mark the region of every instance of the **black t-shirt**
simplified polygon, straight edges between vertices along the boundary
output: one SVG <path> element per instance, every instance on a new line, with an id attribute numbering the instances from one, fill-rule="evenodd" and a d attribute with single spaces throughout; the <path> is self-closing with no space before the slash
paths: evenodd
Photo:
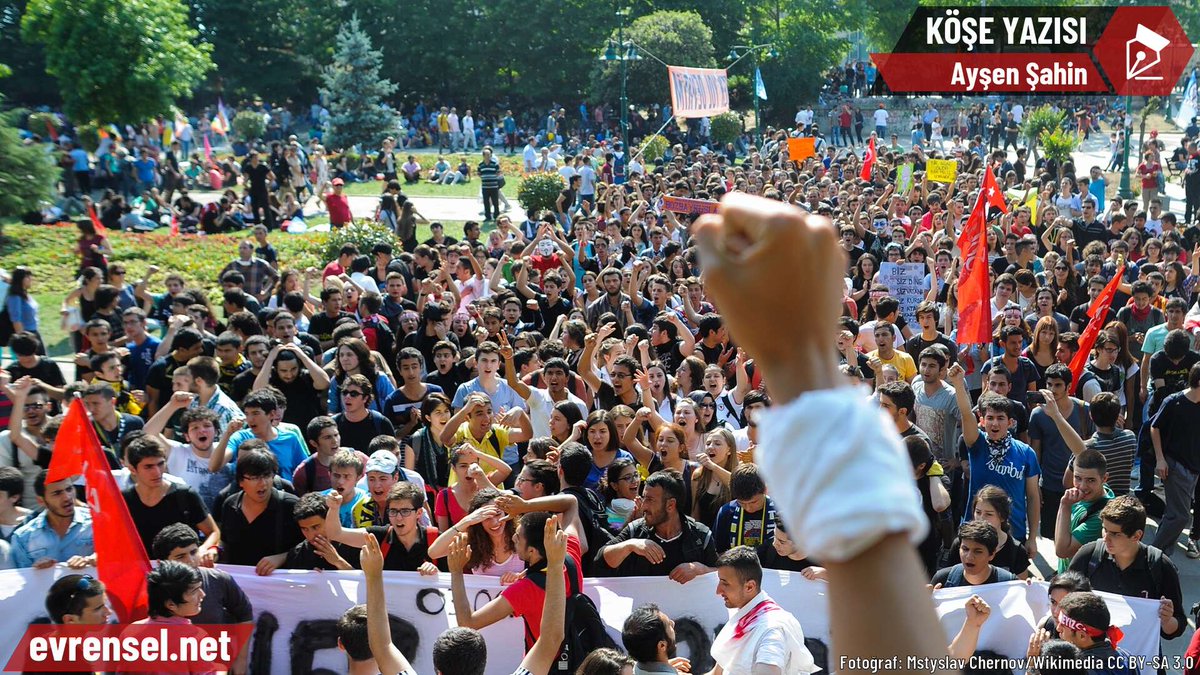
<path id="1" fill-rule="evenodd" d="M 246 165 L 243 169 L 243 175 L 245 182 L 249 184 L 252 193 L 264 194 L 268 192 L 267 178 L 270 171 L 269 167 L 265 164 L 260 162 L 257 166 Z"/>
<path id="2" fill-rule="evenodd" d="M 282 567 L 286 569 L 311 570 L 333 570 L 337 569 L 321 556 L 317 555 L 309 541 L 305 540 L 297 544 L 290 550 Z M 360 569 L 360 550 L 338 542 L 330 542 L 339 555 L 355 569 Z"/>
<path id="3" fill-rule="evenodd" d="M 182 523 L 194 527 L 201 523 L 208 516 L 208 512 L 199 494 L 190 487 L 170 484 L 166 493 L 160 501 L 152 507 L 145 505 L 132 486 L 122 492 L 137 530 L 147 552 L 151 552 L 153 539 L 163 527 L 176 523 Z"/>
<path id="4" fill-rule="evenodd" d="M 24 368 L 14 361 L 7 369 L 13 382 L 25 376 L 38 379 L 53 387 L 58 388 L 65 386 L 66 382 L 58 365 L 48 357 L 39 357 L 38 361 L 32 368 Z"/>
<path id="5" fill-rule="evenodd" d="M 300 498 L 273 488 L 266 509 L 251 522 L 247 522 L 241 506 L 246 493 L 240 492 L 231 495 L 222 506 L 221 524 L 222 536 L 222 562 L 239 565 L 256 565 L 264 557 L 289 551 L 296 544 L 303 540 L 303 536 L 292 514 L 295 505 Z"/>
<path id="6" fill-rule="evenodd" d="M 258 374 L 251 369 L 248 369 L 235 376 L 232 380 L 229 394 L 234 401 L 240 403 L 253 390 L 253 386 Z M 292 403 L 289 399 L 289 409 Z"/>
<path id="7" fill-rule="evenodd" d="M 391 421 L 379 413 L 373 410 L 368 410 L 368 416 L 358 422 L 352 422 L 347 419 L 344 412 L 334 416 L 341 438 L 341 446 L 354 449 L 368 455 L 370 442 L 377 436 L 382 435 L 394 436 L 395 428 Z"/>
<path id="8" fill-rule="evenodd" d="M 1169 359 L 1164 351 L 1158 351 L 1152 355 L 1149 363 L 1151 384 L 1158 379 L 1163 379 L 1165 383 L 1162 387 L 1154 386 L 1149 411 L 1153 415 L 1169 395 L 1187 388 L 1187 378 L 1191 367 L 1200 360 L 1200 353 L 1189 350 L 1180 362 L 1176 364 Z"/>
<path id="9" fill-rule="evenodd" d="M 154 387 L 157 391 L 157 404 L 159 408 L 166 405 L 173 393 L 172 388 L 172 376 L 174 371 L 185 364 L 174 359 L 172 353 L 154 361 L 148 370 L 145 383 L 147 387 Z"/>
<path id="10" fill-rule="evenodd" d="M 939 331 L 933 341 L 926 341 L 919 332 L 905 342 L 904 349 L 914 360 L 914 362 L 919 362 L 920 353 L 925 349 L 934 345 L 942 345 L 945 349 L 951 365 L 957 362 L 957 344 Z"/>
<path id="11" fill-rule="evenodd" d="M 127 413 L 117 413 L 119 419 L 117 425 L 111 430 L 104 429 L 98 424 L 93 424 L 101 445 L 115 456 L 120 456 L 122 447 L 121 442 L 131 432 L 142 430 L 144 426 L 143 419 Z"/>
<path id="12" fill-rule="evenodd" d="M 384 558 L 384 569 L 399 571 L 417 571 L 424 562 L 433 562 L 428 555 L 428 547 L 437 538 L 438 534 L 435 528 L 430 528 L 420 534 L 411 549 L 406 549 L 393 533 L 391 526 L 371 526 L 366 528 L 369 533 L 373 534 L 380 543 L 381 551 L 386 550 Z M 446 571 L 445 562 L 447 558 L 441 558 L 436 563 L 440 571 Z"/>
<path id="13" fill-rule="evenodd" d="M 354 316 L 346 312 L 340 312 L 336 317 L 330 317 L 325 310 L 311 317 L 309 325 L 308 333 L 322 342 L 332 340 L 332 334 L 335 326 L 342 318 Z"/>
<path id="14" fill-rule="evenodd" d="M 294 424 L 303 429 L 307 427 L 308 422 L 315 417 L 326 414 L 327 398 L 324 391 L 318 391 L 315 387 L 311 375 L 307 370 L 302 368 L 295 380 L 289 383 L 284 382 L 274 373 L 269 380 L 270 385 L 279 389 L 287 398 L 288 406 L 284 412 L 283 421 Z"/>

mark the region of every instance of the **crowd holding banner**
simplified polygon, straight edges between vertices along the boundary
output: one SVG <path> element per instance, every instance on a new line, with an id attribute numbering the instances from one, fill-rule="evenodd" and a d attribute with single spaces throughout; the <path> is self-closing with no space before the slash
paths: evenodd
<path id="1" fill-rule="evenodd" d="M 278 635 L 266 648 L 272 672 L 305 671 L 323 659 L 294 636 L 306 622 L 333 622 L 362 598 L 357 555 L 380 539 L 389 606 L 426 645 L 456 622 L 501 645 L 487 672 L 511 673 L 522 660 L 516 616 L 525 617 L 525 649 L 537 646 L 548 555 L 528 540 L 528 515 L 561 513 L 574 575 L 614 637 L 642 602 L 654 598 L 698 666 L 729 612 L 715 603 L 717 556 L 748 546 L 768 571 L 761 588 L 800 622 L 828 670 L 829 626 L 820 581 L 841 555 L 831 546 L 803 552 L 793 542 L 816 540 L 807 515 L 790 520 L 796 497 L 759 453 L 758 418 L 773 404 L 760 362 L 742 349 L 726 315 L 740 310 L 708 290 L 696 229 L 730 192 L 760 196 L 833 221 L 846 259 L 837 357 L 846 395 L 871 404 L 873 432 L 907 451 L 913 480 L 873 476 L 921 503 L 920 550 L 948 642 L 981 605 L 994 611 L 972 648 L 1024 657 L 1034 627 L 1052 629 L 1078 650 L 1119 645 L 1085 636 L 1109 628 L 1048 611 L 1055 582 L 1075 600 L 1103 591 L 1110 625 L 1124 627 L 1123 651 L 1146 656 L 1186 631 L 1175 549 L 1200 557 L 1195 536 L 1179 547 L 1200 461 L 1192 412 L 1200 405 L 1200 359 L 1184 321 L 1200 265 L 1200 225 L 1147 202 L 1156 224 L 1131 201 L 1100 215 L 1088 185 L 1058 176 L 1067 166 L 1029 165 L 977 137 L 958 150 L 902 149 L 871 133 L 861 156 L 824 145 L 816 124 L 798 117 L 796 129 L 769 129 L 745 159 L 678 144 L 651 165 L 628 162 L 623 147 L 575 140 L 562 162 L 567 207 L 517 223 L 499 214 L 488 241 L 473 220 L 456 240 L 440 227 L 419 243 L 393 138 L 377 153 L 386 186 L 377 218 L 396 229 L 397 246 L 345 247 L 323 269 L 292 270 L 269 242 L 276 221 L 256 205 L 312 193 L 333 213 L 346 204 L 341 178 L 314 186 L 294 176 L 305 148 L 289 140 L 265 164 L 255 150 L 232 174 L 251 207 L 237 222 L 256 227 L 218 278 L 225 320 L 209 307 L 208 288 L 187 289 L 179 276 L 130 283 L 105 234 L 123 225 L 128 206 L 118 194 L 86 195 L 89 219 L 80 223 L 80 286 L 65 302 L 79 305 L 77 382 L 68 384 L 44 356 L 27 268 L 15 275 L 5 306 L 15 322 L 4 394 L 12 406 L 2 490 L 41 512 L 5 512 L 16 567 L 93 566 L 123 621 L 143 617 L 149 561 L 183 556 L 227 572 Z M 700 119 L 729 109 L 725 70 L 670 67 L 673 114 Z M 51 573 L 25 570 L 0 572 L 11 637 L 36 616 Z M 222 218 L 240 197 L 233 191 L 203 208 L 185 195 L 164 204 L 173 222 Z M 1142 542 L 1156 473 L 1166 487 L 1165 519 L 1153 547 Z M 1055 545 L 1045 556 L 1069 575 L 1026 587 L 1040 535 Z M 1153 569 L 1129 597 L 1112 595 L 1132 559 Z M 485 205 L 501 174 L 488 147 L 479 168 Z M 1143 438 L 1138 499 L 1127 494 L 1137 431 Z M 1200 170 L 1200 150 L 1185 141 L 1188 190 Z M 1039 212 L 1004 196 L 1020 183 Z M 91 513 L 69 500 L 79 475 Z M 148 187 L 165 170 L 145 154 Z M 415 648 L 418 670 L 431 673 L 429 655 Z M 81 536 L 54 540 L 47 533 L 62 526 Z M 1012 116 L 1021 104 L 1005 101 L 994 112 Z M 865 527 L 850 517 L 823 528 Z M 751 295 L 734 301 L 769 304 L 773 298 Z M 1105 353 L 1126 359 L 1118 376 Z"/>

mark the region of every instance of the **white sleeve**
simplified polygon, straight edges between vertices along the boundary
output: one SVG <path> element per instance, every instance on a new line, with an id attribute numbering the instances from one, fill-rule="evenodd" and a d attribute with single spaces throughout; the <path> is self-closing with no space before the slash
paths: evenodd
<path id="1" fill-rule="evenodd" d="M 1081 393 L 1084 401 L 1089 403 L 1102 391 L 1098 379 L 1094 379 L 1084 384 Z"/>
<path id="2" fill-rule="evenodd" d="M 761 639 L 755 651 L 753 662 L 775 666 L 784 671 L 788 663 L 789 658 L 788 641 L 780 628 L 772 628 Z"/>
<path id="3" fill-rule="evenodd" d="M 906 532 L 914 544 L 925 538 L 929 525 L 911 474 L 911 462 L 896 430 L 882 411 L 848 387 L 805 393 L 793 401 L 768 409 L 762 415 L 758 456 L 768 487 L 798 548 L 814 558 L 841 562 L 852 559 L 889 533 Z M 828 526 L 832 521 L 840 524 L 835 529 Z"/>

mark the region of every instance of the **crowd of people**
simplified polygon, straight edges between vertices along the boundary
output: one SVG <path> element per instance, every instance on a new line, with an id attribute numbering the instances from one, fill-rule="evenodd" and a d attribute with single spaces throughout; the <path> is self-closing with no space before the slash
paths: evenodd
<path id="1" fill-rule="evenodd" d="M 1200 149 L 1185 138 L 1186 213 L 1151 200 L 1115 198 L 1100 168 L 1085 172 L 990 145 L 977 125 L 954 147 L 890 147 L 873 119 L 878 158 L 863 181 L 859 155 L 824 143 L 814 159 L 788 161 L 787 139 L 805 133 L 810 119 L 774 130 L 746 158 L 674 145 L 662 160 L 638 162 L 619 147 L 579 142 L 554 165 L 568 185 L 556 209 L 514 222 L 484 201 L 494 230 L 469 222 L 458 240 L 436 223 L 427 241 L 406 228 L 393 246 L 345 247 L 322 270 L 292 268 L 269 242 L 276 221 L 265 215 L 217 278 L 192 288 L 177 274 L 128 280 L 120 252 L 81 220 L 81 280 L 60 309 L 76 322 L 73 382 L 43 353 L 32 273 L 18 267 L 6 299 L 14 361 L 0 375 L 6 431 L 0 434 L 0 551 L 7 566 L 85 568 L 96 562 L 90 518 L 75 480 L 45 482 L 64 403 L 82 397 L 147 552 L 161 563 L 149 581 L 168 595 L 153 611 L 205 623 L 250 622 L 253 604 L 219 568 L 364 570 L 373 602 L 382 602 L 379 570 L 449 574 L 458 624 L 434 649 L 440 673 L 477 672 L 478 630 L 513 615 L 526 621 L 526 671 L 597 673 L 687 671 L 675 654 L 672 621 L 653 606 L 636 608 L 624 626 L 623 647 L 560 655 L 562 605 L 594 576 L 659 576 L 666 588 L 715 571 L 727 608 L 763 618 L 764 642 L 749 654 L 781 673 L 811 672 L 800 626 L 764 609 L 762 568 L 788 570 L 831 584 L 831 594 L 865 592 L 838 572 L 904 555 L 873 535 L 925 530 L 911 574 L 876 592 L 933 612 L 920 580 L 945 588 L 1047 576 L 1053 611 L 1030 652 L 1110 654 L 1107 609 L 1094 590 L 1157 599 L 1162 639 L 1178 639 L 1188 626 L 1174 556 L 1200 557 L 1196 527 L 1180 542 L 1195 509 L 1200 471 L 1200 372 L 1194 288 L 1200 259 Z M 956 244 L 988 170 L 1009 194 L 1014 208 L 987 220 L 994 339 L 989 345 L 956 344 L 961 253 Z M 764 437 L 802 392 L 832 389 L 858 421 L 822 438 L 815 420 L 792 430 L 813 447 Z M 901 495 L 891 515 L 816 523 L 814 514 L 853 467 L 853 479 Z M 378 639 L 378 603 L 344 616 L 338 634 L 352 662 L 403 674 L 408 662 Z M 46 601 L 54 620 L 103 620 L 100 583 L 73 578 Z M 909 317 L 879 275 L 882 263 L 926 264 L 923 300 Z M 285 172 L 299 143 L 282 142 L 283 169 L 252 154 L 239 177 L 256 206 Z M 864 456 L 815 453 L 846 427 L 876 439 Z M 975 598 L 950 653 L 970 655 L 989 608 Z M 506 590 L 482 607 L 468 603 L 462 576 L 497 576 Z M 664 196 L 723 201 L 723 218 L 663 209 Z M 743 642 L 717 640 L 717 672 L 747 672 Z M 923 181 L 928 159 L 958 159 L 954 184 Z M 1116 279 L 1116 296 L 1107 315 L 1089 316 L 1089 306 Z M 796 222 L 817 232 L 808 243 L 770 228 Z M 400 219 L 411 215 L 395 174 L 387 183 Z M 1084 336 L 1096 334 L 1081 372 L 1070 368 Z M 889 555 L 867 563 L 854 556 L 877 542 Z M 906 163 L 916 172 L 909 191 L 896 189 Z M 526 162 L 548 156 L 529 138 Z M 1153 543 L 1145 541 L 1148 514 L 1159 521 Z M 1020 104 L 1005 102 L 993 114 L 1012 118 Z M 758 262 L 730 269 L 737 250 Z M 197 583 L 209 600 L 184 602 Z M 1038 572 L 1039 552 L 1058 574 Z"/>

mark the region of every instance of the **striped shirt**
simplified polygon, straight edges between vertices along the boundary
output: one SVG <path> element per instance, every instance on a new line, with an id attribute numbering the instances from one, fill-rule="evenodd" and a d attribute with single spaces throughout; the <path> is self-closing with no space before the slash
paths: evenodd
<path id="1" fill-rule="evenodd" d="M 1087 448 L 1099 451 L 1107 461 L 1108 485 L 1115 495 L 1120 496 L 1128 493 L 1131 485 L 1131 474 L 1134 457 L 1137 451 L 1137 436 L 1132 431 L 1124 429 L 1115 429 L 1113 433 L 1109 434 L 1098 431 L 1084 443 Z M 1073 460 L 1068 470 L 1073 469 Z"/>
<path id="2" fill-rule="evenodd" d="M 480 162 L 477 169 L 480 177 L 483 188 L 500 188 L 499 182 L 501 175 L 499 162 L 493 157 L 491 160 Z"/>

